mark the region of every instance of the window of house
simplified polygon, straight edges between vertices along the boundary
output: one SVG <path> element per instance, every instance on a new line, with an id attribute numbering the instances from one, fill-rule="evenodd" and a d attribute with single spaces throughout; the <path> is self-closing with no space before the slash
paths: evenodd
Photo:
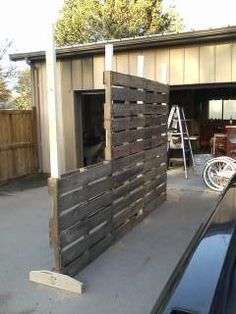
<path id="1" fill-rule="evenodd" d="M 235 120 L 236 120 L 236 100 L 224 100 L 224 106 L 223 119 L 228 120 L 232 119 Z"/>
<path id="2" fill-rule="evenodd" d="M 236 120 L 236 100 L 210 100 L 209 103 L 209 119 L 216 119 L 229 120 L 231 119 Z"/>
<path id="3" fill-rule="evenodd" d="M 210 100 L 209 103 L 209 119 L 222 119 L 222 115 L 223 109 L 222 109 L 223 107 L 222 100 Z"/>

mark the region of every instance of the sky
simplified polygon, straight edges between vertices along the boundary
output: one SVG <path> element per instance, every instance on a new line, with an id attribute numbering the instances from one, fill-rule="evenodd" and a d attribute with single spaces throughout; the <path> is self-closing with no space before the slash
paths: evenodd
<path id="1" fill-rule="evenodd" d="M 235 0 L 221 0 L 217 1 L 211 0 L 163 0 L 168 4 L 174 5 L 183 18 L 187 31 L 192 29 L 197 30 L 202 29 L 206 29 L 231 25 L 236 25 Z"/>
<path id="2" fill-rule="evenodd" d="M 45 50 L 48 39 L 48 29 L 55 19 L 63 3 L 63 0 L 0 0 L 0 43 L 5 37 L 14 41 L 11 50 L 12 52 L 23 51 L 30 51 Z M 164 0 L 165 4 L 175 5 L 180 14 L 183 18 L 186 26 L 186 30 L 196 29 L 205 29 L 230 25 L 236 25 L 235 0 L 214 1 L 212 0 Z"/>

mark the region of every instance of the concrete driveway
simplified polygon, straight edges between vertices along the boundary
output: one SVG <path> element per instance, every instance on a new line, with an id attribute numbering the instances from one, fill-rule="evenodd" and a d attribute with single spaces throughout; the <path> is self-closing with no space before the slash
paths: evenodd
<path id="1" fill-rule="evenodd" d="M 176 169 L 168 172 L 168 194 L 167 201 L 130 232 L 82 271 L 76 278 L 85 284 L 86 293 L 81 296 L 32 283 L 28 280 L 29 270 L 51 270 L 53 266 L 53 258 L 48 239 L 48 224 L 50 213 L 50 203 L 47 192 L 47 187 L 38 187 L 22 191 L 6 189 L 0 193 L 0 283 L 0 314 L 31 313 L 80 314 L 140 314 L 149 313 L 174 268 L 194 234 L 203 220 L 207 219 L 215 206 L 219 194 L 211 192 L 204 187 L 201 177 L 191 171 L 189 180 L 185 180 L 181 169 Z"/>

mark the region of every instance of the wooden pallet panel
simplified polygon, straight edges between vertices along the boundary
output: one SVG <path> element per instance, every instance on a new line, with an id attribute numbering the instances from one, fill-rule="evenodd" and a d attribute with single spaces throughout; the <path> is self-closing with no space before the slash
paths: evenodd
<path id="1" fill-rule="evenodd" d="M 168 86 L 138 77 L 111 72 L 106 72 L 104 76 L 106 85 L 105 114 L 106 144 L 105 155 L 107 161 L 102 163 L 64 174 L 58 182 L 57 213 L 58 238 L 53 240 L 58 252 L 55 256 L 58 260 L 57 264 L 62 272 L 73 276 L 85 266 L 110 246 L 113 242 L 143 219 L 148 213 L 156 208 L 165 200 L 166 194 L 167 127 L 168 99 Z"/>

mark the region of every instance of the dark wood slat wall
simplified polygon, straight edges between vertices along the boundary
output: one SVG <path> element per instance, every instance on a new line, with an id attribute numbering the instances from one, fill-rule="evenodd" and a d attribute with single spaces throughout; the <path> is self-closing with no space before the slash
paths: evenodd
<path id="1" fill-rule="evenodd" d="M 106 140 L 105 162 L 68 173 L 63 175 L 58 182 L 56 191 L 57 195 L 57 206 L 51 228 L 54 235 L 52 239 L 58 271 L 74 276 L 85 266 L 100 254 L 112 243 L 123 234 L 128 231 L 151 211 L 158 207 L 166 199 L 166 127 L 168 108 L 168 86 L 142 78 L 111 72 L 105 72 L 106 96 L 105 113 L 104 111 L 106 134 Z"/>
<path id="2" fill-rule="evenodd" d="M 132 226 L 149 212 L 157 207 L 166 198 L 166 137 L 169 89 L 165 85 L 142 78 L 113 72 L 107 72 L 104 76 L 106 86 L 110 95 L 110 104 L 106 103 L 105 112 L 105 125 L 107 136 L 109 139 L 109 145 L 106 149 L 112 161 L 112 169 L 113 221 L 113 229 L 115 234 L 123 233 L 122 230 L 129 230 L 129 226 Z"/>
<path id="3" fill-rule="evenodd" d="M 111 226 L 112 212 L 111 208 L 112 202 L 111 179 L 111 162 L 106 162 L 85 168 L 68 175 L 61 178 L 59 186 L 59 211 L 60 245 L 61 253 L 60 257 L 61 271 L 70 275 L 76 274 L 82 266 L 90 262 L 96 245 L 111 235 Z M 72 186 L 72 190 L 67 188 Z"/>

